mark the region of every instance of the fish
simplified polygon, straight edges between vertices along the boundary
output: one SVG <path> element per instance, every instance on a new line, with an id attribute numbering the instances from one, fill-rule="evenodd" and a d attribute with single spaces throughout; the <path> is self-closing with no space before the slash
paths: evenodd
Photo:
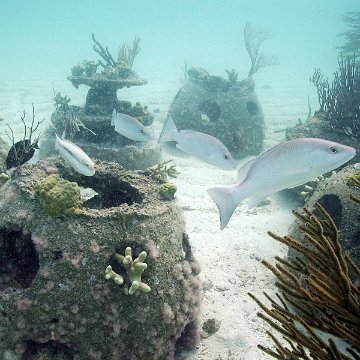
<path id="1" fill-rule="evenodd" d="M 94 163 L 88 155 L 78 146 L 70 141 L 65 139 L 61 139 L 56 133 L 55 147 L 59 152 L 62 157 L 78 172 L 83 175 L 88 176 L 93 176 L 95 173 L 95 167 Z"/>
<path id="2" fill-rule="evenodd" d="M 38 140 L 31 144 L 31 142 L 28 138 L 17 142 L 9 149 L 8 154 L 5 160 L 6 168 L 9 169 L 20 166 L 31 159 L 35 153 L 35 149 L 39 149 Z"/>
<path id="3" fill-rule="evenodd" d="M 236 166 L 236 162 L 227 148 L 220 140 L 208 134 L 191 130 L 178 130 L 170 115 L 165 123 L 159 139 L 159 143 L 176 142 L 176 148 L 207 163 L 214 165 L 223 169 L 230 170 L 234 169 Z"/>
<path id="4" fill-rule="evenodd" d="M 150 131 L 139 121 L 135 118 L 126 114 L 118 113 L 115 108 L 112 113 L 111 125 L 115 127 L 115 131 L 127 138 L 136 141 L 145 142 L 149 142 L 152 138 Z"/>
<path id="5" fill-rule="evenodd" d="M 255 206 L 268 196 L 282 190 L 297 187 L 325 173 L 333 170 L 344 164 L 354 157 L 357 151 L 354 148 L 334 142 L 316 138 L 300 138 L 280 143 L 261 155 L 250 160 L 241 167 L 238 173 L 238 183 L 228 186 L 220 186 L 208 189 L 208 193 L 217 206 L 220 214 L 220 229 L 223 230 L 228 223 L 237 206 L 244 200 L 249 198 L 248 208 L 251 208 Z"/>

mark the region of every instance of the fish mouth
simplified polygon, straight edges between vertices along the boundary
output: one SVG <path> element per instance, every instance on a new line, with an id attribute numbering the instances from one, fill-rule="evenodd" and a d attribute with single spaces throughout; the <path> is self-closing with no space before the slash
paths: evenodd
<path id="1" fill-rule="evenodd" d="M 229 171 L 234 170 L 236 169 L 236 165 L 237 165 L 235 161 L 230 163 L 224 164 L 223 164 L 219 166 L 218 167 L 224 170 L 228 170 Z"/>
<path id="2" fill-rule="evenodd" d="M 353 159 L 351 158 L 355 157 L 356 153 L 356 149 L 352 147 L 348 147 L 349 150 L 348 155 L 348 160 Z"/>

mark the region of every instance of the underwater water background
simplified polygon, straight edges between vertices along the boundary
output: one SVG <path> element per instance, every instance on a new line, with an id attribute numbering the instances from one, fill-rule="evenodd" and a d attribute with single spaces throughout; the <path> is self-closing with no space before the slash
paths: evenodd
<path id="1" fill-rule="evenodd" d="M 262 106 L 268 133 L 284 129 L 284 122 L 290 126 L 308 117 L 308 95 L 313 113 L 318 107 L 316 88 L 309 80 L 316 67 L 331 81 L 338 64 L 339 49 L 335 48 L 345 42 L 339 34 L 349 29 L 342 19 L 346 12 L 360 10 L 360 0 L 141 0 L 110 0 L 106 1 L 78 0 L 1 0 L 0 5 L 0 137 L 7 141 L 8 124 L 14 129 L 15 137 L 19 139 L 23 137 L 23 126 L 20 120 L 23 110 L 30 114 L 33 103 L 37 119 L 44 119 L 43 128 L 48 126 L 54 107 L 53 98 L 55 90 L 71 98 L 71 104 L 83 106 L 88 88 L 83 86 L 76 90 L 67 79 L 71 72 L 71 67 L 85 59 L 98 61 L 99 57 L 93 50 L 92 33 L 115 57 L 122 42 L 131 43 L 135 36 L 141 37 L 141 51 L 135 60 L 134 70 L 149 82 L 145 86 L 119 90 L 118 97 L 122 100 L 138 101 L 149 106 L 150 111 L 160 108 L 161 112 L 155 115 L 155 126 L 164 119 L 171 102 L 183 83 L 183 67 L 185 62 L 191 67 L 203 67 L 211 74 L 226 77 L 225 69 L 235 69 L 239 75 L 239 80 L 246 78 L 250 67 L 250 60 L 244 44 L 243 28 L 248 21 L 255 29 L 270 31 L 271 37 L 262 45 L 262 51 L 267 55 L 278 56 L 279 64 L 262 69 L 254 75 L 255 90 Z M 284 132 L 273 135 L 265 134 L 265 148 L 269 148 L 284 138 Z M 263 228 L 263 232 L 275 228 L 270 220 L 259 220 L 257 226 Z M 261 359 L 255 344 L 259 341 L 255 336 L 252 355 L 243 359 Z M 201 173 L 188 178 L 200 183 L 205 181 Z M 232 334 L 243 331 L 234 320 L 234 329 L 227 330 Z M 239 340 L 230 336 L 225 342 L 238 344 Z M 250 245 L 256 250 L 265 246 L 261 244 Z M 210 248 L 222 247 L 221 242 Z M 269 241 L 268 247 L 274 247 L 273 243 Z M 196 244 L 196 236 L 190 237 Z M 189 232 L 194 231 L 190 223 Z M 246 318 L 247 314 L 236 315 Z M 196 353 L 190 360 L 197 359 Z"/>
<path id="2" fill-rule="evenodd" d="M 146 98 L 139 99 L 150 104 L 156 99 L 169 103 L 182 83 L 184 60 L 190 66 L 200 66 L 206 68 L 211 74 L 225 76 L 225 69 L 235 69 L 239 74 L 239 79 L 247 77 L 250 61 L 244 45 L 243 30 L 247 21 L 257 29 L 270 31 L 272 37 L 264 43 L 262 49 L 266 55 L 277 55 L 280 65 L 265 68 L 255 75 L 256 90 L 263 106 L 266 119 L 272 116 L 288 116 L 290 124 L 296 122 L 299 113 L 306 117 L 308 111 L 307 98 L 309 93 L 313 109 L 318 105 L 315 87 L 308 81 L 316 67 L 320 67 L 324 74 L 331 78 L 337 66 L 338 47 L 344 40 L 338 35 L 347 29 L 342 17 L 346 12 L 354 10 L 359 6 L 357 0 L 333 1 L 241 0 L 119 1 L 22 0 L 3 0 L 1 4 L 0 41 L 1 64 L 0 69 L 0 116 L 5 120 L 0 123 L 1 134 L 5 131 L 5 123 L 19 123 L 22 110 L 30 111 L 30 104 L 34 103 L 38 116 L 48 118 L 53 110 L 52 101 L 53 89 L 69 96 L 74 104 L 83 102 L 87 88 L 75 89 L 66 78 L 70 73 L 71 67 L 85 59 L 98 60 L 98 55 L 92 49 L 91 33 L 115 55 L 122 42 L 130 43 L 135 36 L 141 36 L 141 51 L 135 61 L 134 70 L 149 81 Z M 121 91 L 120 97 L 128 98 L 144 91 L 136 87 Z M 281 107 L 292 105 L 293 114 L 281 114 Z M 167 90 L 159 93 L 158 87 L 163 86 Z M 271 105 L 266 100 L 271 95 Z"/>

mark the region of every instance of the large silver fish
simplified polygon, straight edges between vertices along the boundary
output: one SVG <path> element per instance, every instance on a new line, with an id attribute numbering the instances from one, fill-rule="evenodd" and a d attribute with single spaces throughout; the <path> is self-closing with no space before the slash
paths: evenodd
<path id="1" fill-rule="evenodd" d="M 335 169 L 348 161 L 355 156 L 356 152 L 354 148 L 330 141 L 314 138 L 301 138 L 292 140 L 279 144 L 263 154 L 251 160 L 241 167 L 239 171 L 239 181 L 237 184 L 225 187 L 216 187 L 207 190 L 209 194 L 218 207 L 220 214 L 220 226 L 221 230 L 226 226 L 237 206 L 246 198 L 250 198 L 248 208 L 255 206 L 268 196 L 281 190 L 302 185 L 320 175 Z"/>
<path id="2" fill-rule="evenodd" d="M 207 134 L 190 130 L 178 130 L 172 118 L 169 116 L 164 126 L 161 134 L 159 140 L 160 143 L 175 141 L 178 149 L 205 162 L 227 170 L 234 169 L 236 165 L 236 162 L 224 144 L 216 138 Z"/>
<path id="3" fill-rule="evenodd" d="M 93 176 L 95 173 L 94 163 L 90 158 L 81 148 L 70 141 L 61 138 L 56 134 L 55 148 L 57 149 L 62 157 L 78 172 L 86 176 Z"/>
<path id="4" fill-rule="evenodd" d="M 116 112 L 116 109 L 114 109 L 112 114 L 111 125 L 115 127 L 115 131 L 124 136 L 132 140 L 136 141 L 147 142 L 151 140 L 152 138 L 151 134 L 147 128 L 143 125 L 135 118 L 125 114 Z"/>

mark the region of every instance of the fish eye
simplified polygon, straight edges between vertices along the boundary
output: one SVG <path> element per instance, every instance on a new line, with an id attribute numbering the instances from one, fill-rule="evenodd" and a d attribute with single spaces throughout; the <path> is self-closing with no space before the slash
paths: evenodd
<path id="1" fill-rule="evenodd" d="M 228 160 L 229 158 L 229 157 L 226 153 L 224 156 L 224 159 Z"/>
<path id="2" fill-rule="evenodd" d="M 142 129 L 141 128 L 141 133 L 144 134 L 144 130 Z"/>
<path id="3" fill-rule="evenodd" d="M 329 146 L 329 151 L 334 154 L 336 154 L 338 152 L 338 148 L 335 146 L 331 146 L 330 148 Z"/>

